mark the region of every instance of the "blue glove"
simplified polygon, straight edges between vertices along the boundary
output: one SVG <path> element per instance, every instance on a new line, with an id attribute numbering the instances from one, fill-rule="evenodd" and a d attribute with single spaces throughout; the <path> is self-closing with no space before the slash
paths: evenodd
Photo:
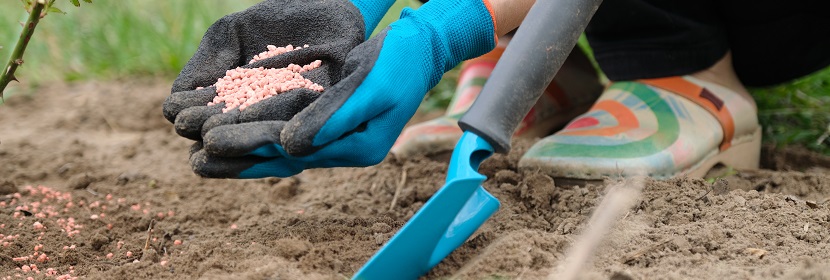
<path id="1" fill-rule="evenodd" d="M 205 133 L 203 146 L 197 147 L 191 157 L 191 163 L 195 173 L 208 177 L 238 178 L 287 177 L 311 168 L 338 167 L 357 167 L 373 165 L 382 161 L 407 122 L 414 114 L 426 92 L 438 82 L 443 74 L 462 61 L 484 54 L 495 47 L 495 30 L 493 14 L 486 3 L 479 0 L 432 0 L 417 10 L 405 9 L 400 19 L 376 36 L 353 49 L 347 56 L 342 80 L 325 90 L 321 96 L 289 120 L 276 120 L 215 125 Z"/>
<path id="2" fill-rule="evenodd" d="M 323 66 L 302 75 L 326 87 L 339 82 L 347 53 L 367 39 L 394 0 L 266 0 L 238 13 L 227 15 L 212 25 L 205 34 L 198 49 L 182 70 L 173 85 L 172 92 L 163 105 L 164 116 L 173 123 L 177 133 L 181 136 L 195 140 L 202 140 L 204 123 L 216 115 L 221 115 L 224 104 L 206 106 L 217 94 L 215 88 L 211 86 L 229 70 L 238 67 L 254 68 L 258 67 L 281 68 L 290 63 L 305 64 L 317 60 L 323 61 Z M 256 120 L 289 119 L 303 108 L 298 103 L 282 102 L 259 112 L 268 117 Z M 267 45 L 285 46 L 290 44 L 297 45 L 309 44 L 309 47 L 253 63 L 247 64 L 253 56 L 265 51 Z M 292 91 L 284 94 L 283 99 L 308 99 L 306 92 Z M 231 121 L 232 117 L 242 117 L 237 110 L 224 116 L 226 122 Z M 243 123 L 243 118 L 234 121 Z"/>

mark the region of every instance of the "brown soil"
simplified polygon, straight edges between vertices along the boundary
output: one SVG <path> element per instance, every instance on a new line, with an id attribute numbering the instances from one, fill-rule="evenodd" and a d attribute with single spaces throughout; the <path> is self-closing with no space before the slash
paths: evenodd
<path id="1" fill-rule="evenodd" d="M 166 81 L 126 81 L 118 83 L 89 83 L 43 87 L 31 96 L 12 96 L 0 109 L 0 222 L 0 235 L 12 236 L 7 247 L 0 247 L 0 278 L 17 275 L 42 277 L 49 267 L 58 275 L 86 276 L 92 279 L 348 279 L 443 183 L 447 161 L 423 158 L 400 162 L 389 157 L 382 165 L 359 169 L 311 170 L 293 178 L 253 180 L 208 180 L 192 174 L 187 160 L 189 141 L 177 136 L 161 115 L 160 105 L 169 91 Z M 701 179 L 647 180 L 639 202 L 623 216 L 597 251 L 585 279 L 719 278 L 736 279 L 756 278 L 813 279 L 830 277 L 830 180 L 830 159 L 806 152 L 765 150 L 764 165 L 778 170 L 744 171 L 713 185 Z M 611 181 L 583 186 L 556 185 L 551 178 L 537 173 L 517 171 L 516 162 L 530 142 L 519 141 L 510 155 L 492 157 L 480 169 L 489 179 L 484 186 L 502 201 L 502 208 L 470 240 L 429 273 L 428 278 L 544 278 L 560 264 Z M 71 237 L 58 222 L 72 217 L 82 228 Z M 14 259 L 33 255 L 38 244 L 49 259 L 45 262 Z M 61 199 L 46 197 L 39 185 L 72 195 Z M 392 198 L 405 170 L 407 179 L 394 206 Z M 20 267 L 35 263 L 42 274 L 20 271 Z M 155 220 L 147 250 L 148 227 Z M 45 228 L 36 230 L 34 223 L 39 221 Z M 75 205 L 63 211 L 69 201 Z"/>

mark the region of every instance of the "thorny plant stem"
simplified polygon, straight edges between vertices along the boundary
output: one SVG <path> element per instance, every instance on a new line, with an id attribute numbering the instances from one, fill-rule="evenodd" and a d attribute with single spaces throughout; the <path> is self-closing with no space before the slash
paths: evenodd
<path id="1" fill-rule="evenodd" d="M 41 17 L 41 14 L 46 5 L 46 1 L 42 0 L 35 1 L 29 16 L 24 26 L 17 43 L 7 64 L 0 76 L 0 98 L 3 98 L 3 93 L 6 87 L 12 80 L 16 80 L 14 73 L 19 66 L 23 64 L 23 54 Z"/>

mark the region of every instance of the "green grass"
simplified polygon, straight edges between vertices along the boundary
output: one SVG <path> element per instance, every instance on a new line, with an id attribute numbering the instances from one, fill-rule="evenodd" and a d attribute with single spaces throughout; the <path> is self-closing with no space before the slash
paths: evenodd
<path id="1" fill-rule="evenodd" d="M 17 77 L 30 87 L 53 81 L 104 80 L 135 76 L 156 76 L 172 80 L 195 51 L 206 29 L 215 21 L 226 14 L 244 9 L 260 0 L 229 1 L 225 0 L 179 0 L 99 1 L 76 8 L 70 5 L 69 1 L 59 0 L 56 5 L 68 14 L 50 14 L 39 24 L 24 56 L 25 64 L 18 70 Z M 830 72 L 829 68 L 808 77 L 770 89 L 751 89 L 759 105 L 759 118 L 765 130 L 765 141 L 779 145 L 800 145 L 830 155 Z M 17 0 L 2 0 L 0 6 L 0 63 L 5 64 L 21 29 L 18 21 L 24 21 L 27 15 Z M 458 68 L 445 74 L 441 82 L 431 90 L 421 107 L 422 110 L 440 110 L 447 106 L 454 92 L 458 75 Z M 417 0 L 399 0 L 382 20 L 378 30 L 397 19 L 403 7 L 421 5 Z M 22 88 L 13 84 L 7 90 L 7 98 Z M 579 45 L 590 54 L 590 48 L 582 37 Z"/>
<path id="2" fill-rule="evenodd" d="M 243 9 L 258 1 L 190 0 L 144 0 L 140 1 L 98 1 L 75 8 L 67 1 L 58 1 L 56 5 L 68 14 L 52 13 L 43 19 L 38 26 L 24 56 L 25 64 L 20 68 L 17 76 L 23 81 L 34 84 L 57 80 L 108 79 L 134 75 L 175 76 L 196 49 L 207 27 L 225 14 Z M 0 1 L 0 45 L 5 46 L 0 52 L 4 64 L 8 57 L 21 29 L 18 21 L 24 21 L 26 14 L 19 1 Z"/>

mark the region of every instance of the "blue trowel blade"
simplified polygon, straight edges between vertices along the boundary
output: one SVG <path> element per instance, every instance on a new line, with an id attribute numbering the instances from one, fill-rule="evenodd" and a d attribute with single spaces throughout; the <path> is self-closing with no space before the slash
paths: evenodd
<path id="1" fill-rule="evenodd" d="M 446 183 L 361 269 L 355 275 L 352 279 L 416 279 L 425 274 L 465 241 L 499 208 L 499 201 L 480 186 L 487 178 L 477 172 L 479 164 L 493 153 L 493 148 L 487 142 L 471 132 L 465 132 L 455 148 L 450 164 Z"/>

